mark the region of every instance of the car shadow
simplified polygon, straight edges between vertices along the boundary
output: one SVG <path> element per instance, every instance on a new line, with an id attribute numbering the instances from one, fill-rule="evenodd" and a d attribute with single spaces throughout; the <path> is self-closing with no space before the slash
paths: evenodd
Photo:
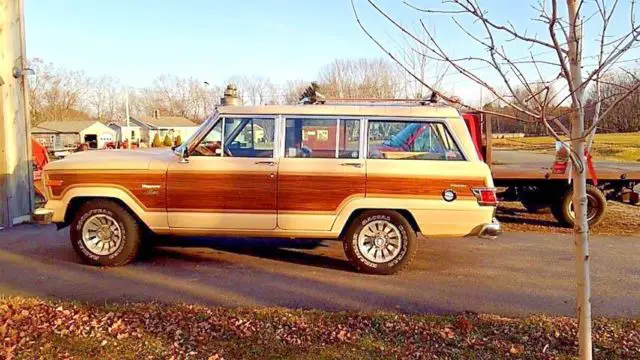
<path id="1" fill-rule="evenodd" d="M 207 254 L 175 252 L 174 248 L 208 248 L 213 250 L 296 264 L 350 272 L 354 272 L 353 268 L 347 260 L 327 255 L 311 253 L 307 250 L 315 250 L 329 247 L 322 240 L 310 239 L 295 239 L 246 238 L 212 237 L 172 237 L 163 237 L 157 241 L 148 259 L 151 260 L 159 256 L 194 262 L 207 262 L 212 260 Z"/>
<path id="2" fill-rule="evenodd" d="M 516 214 L 498 213 L 497 212 L 496 217 L 501 223 L 523 224 L 539 226 L 543 226 L 553 228 L 562 229 L 562 227 L 555 221 L 540 219 L 536 219 L 524 217 Z"/>

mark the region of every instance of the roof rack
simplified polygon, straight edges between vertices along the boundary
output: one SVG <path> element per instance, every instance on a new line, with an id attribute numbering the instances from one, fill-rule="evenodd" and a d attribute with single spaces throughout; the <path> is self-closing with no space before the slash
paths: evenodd
<path id="1" fill-rule="evenodd" d="M 327 98 L 317 92 L 310 96 L 302 97 L 301 103 L 307 105 L 321 104 L 330 105 L 357 105 L 392 106 L 414 106 L 418 105 L 423 106 L 445 105 L 440 102 L 435 92 L 428 98 L 418 99 L 382 98 Z"/>

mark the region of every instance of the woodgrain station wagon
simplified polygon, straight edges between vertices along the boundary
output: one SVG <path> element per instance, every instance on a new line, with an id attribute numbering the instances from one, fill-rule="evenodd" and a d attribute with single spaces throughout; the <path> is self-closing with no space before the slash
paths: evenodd
<path id="1" fill-rule="evenodd" d="M 59 228 L 70 225 L 71 243 L 84 262 L 104 266 L 124 265 L 135 258 L 141 246 L 152 234 L 342 239 L 347 257 L 360 271 L 389 275 L 407 266 L 416 252 L 419 232 L 427 236 L 496 236 L 501 230 L 494 218 L 496 196 L 489 168 L 479 158 L 464 122 L 456 109 L 439 105 L 417 106 L 292 105 L 251 107 L 221 106 L 207 119 L 193 136 L 176 149 L 110 150 L 79 153 L 46 165 L 44 180 L 49 202 L 36 215 L 41 221 L 58 223 Z"/>

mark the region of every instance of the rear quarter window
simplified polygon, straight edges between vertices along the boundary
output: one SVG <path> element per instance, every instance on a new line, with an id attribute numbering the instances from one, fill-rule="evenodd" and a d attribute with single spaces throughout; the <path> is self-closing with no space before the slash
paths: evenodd
<path id="1" fill-rule="evenodd" d="M 369 120 L 368 129 L 368 158 L 373 159 L 406 160 L 429 160 L 452 161 L 464 161 L 465 159 L 459 147 L 444 124 L 440 122 L 418 121 L 374 120 Z"/>

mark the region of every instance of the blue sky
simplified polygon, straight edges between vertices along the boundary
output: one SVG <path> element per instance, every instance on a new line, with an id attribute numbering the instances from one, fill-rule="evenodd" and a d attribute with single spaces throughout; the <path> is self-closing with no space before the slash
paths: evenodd
<path id="1" fill-rule="evenodd" d="M 91 76 L 110 75 L 118 77 L 123 84 L 131 86 L 148 86 L 153 78 L 161 74 L 192 76 L 214 83 L 222 83 L 232 75 L 259 75 L 271 78 L 275 82 L 298 79 L 312 80 L 322 66 L 337 58 L 384 57 L 383 53 L 365 36 L 355 23 L 349 0 L 227 0 L 110 0 L 25 0 L 27 53 L 29 57 L 40 57 L 59 66 L 84 71 Z M 427 21 L 448 50 L 456 56 L 483 55 L 481 49 L 461 34 L 448 16 L 428 17 L 409 9 L 398 0 L 378 0 L 379 4 L 394 14 L 409 28 L 417 29 L 420 17 Z M 485 0 L 481 2 L 496 20 L 529 25 L 534 13 L 525 0 Z M 364 0 L 358 0 L 362 20 L 382 40 L 391 45 L 399 34 L 368 7 Z M 450 76 L 445 82 L 461 91 L 469 92 L 459 76 Z M 510 51 L 516 57 L 527 55 L 530 50 L 516 48 Z M 416 5 L 434 3 L 439 1 L 415 0 Z M 537 29 L 529 28 L 530 34 Z"/>
<path id="2" fill-rule="evenodd" d="M 338 57 L 373 57 L 382 55 L 362 35 L 354 22 L 349 3 L 341 0 L 328 0 L 323 6 L 321 1 L 254 0 L 250 1 L 149 1 L 27 0 L 25 10 L 28 54 L 65 67 L 84 70 L 89 74 L 103 74 L 116 75 L 124 82 L 137 86 L 148 84 L 157 75 L 164 73 L 197 77 L 215 82 L 237 74 L 259 74 L 280 81 L 287 79 L 311 79 L 320 67 Z"/>

